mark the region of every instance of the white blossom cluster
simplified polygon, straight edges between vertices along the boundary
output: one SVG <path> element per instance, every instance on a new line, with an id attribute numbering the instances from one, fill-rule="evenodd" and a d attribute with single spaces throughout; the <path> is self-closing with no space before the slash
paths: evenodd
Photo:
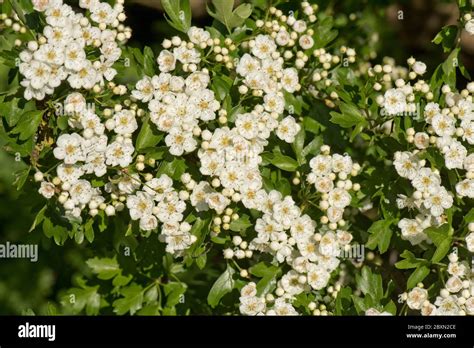
<path id="1" fill-rule="evenodd" d="M 452 207 L 455 194 L 460 198 L 474 198 L 474 154 L 470 153 L 474 140 L 474 106 L 473 101 L 474 83 L 470 82 L 460 93 L 454 93 L 448 85 L 442 86 L 439 101 L 434 101 L 434 94 L 427 82 L 418 78 L 426 72 L 426 64 L 411 58 L 407 60 L 410 69 L 404 73 L 402 69 L 398 69 L 389 64 L 382 66 L 376 65 L 369 74 L 380 78 L 380 82 L 375 83 L 374 88 L 378 91 L 389 88 L 384 94 L 377 97 L 377 102 L 389 119 L 384 126 L 390 133 L 394 117 L 413 117 L 415 122 L 421 122 L 424 126 L 419 132 L 413 127 L 406 129 L 406 141 L 414 145 L 412 150 L 395 153 L 393 165 L 401 177 L 409 179 L 415 190 L 411 196 L 399 195 L 397 202 L 400 209 L 415 209 L 419 211 L 415 218 L 402 218 L 398 224 L 403 238 L 415 245 L 429 239 L 424 230 L 431 226 L 439 226 L 446 221 L 446 210 Z M 455 193 L 449 192 L 441 182 L 440 169 L 426 153 L 433 148 L 443 156 L 445 168 L 458 171 Z M 430 167 L 426 166 L 427 158 L 430 162 Z M 408 83 L 407 78 L 416 81 Z M 395 86 L 391 85 L 394 78 Z"/>
<path id="2" fill-rule="evenodd" d="M 282 276 L 277 285 L 276 294 L 278 298 L 274 301 L 272 309 L 265 310 L 269 299 L 263 296 L 257 297 L 254 287 L 251 283 L 241 290 L 241 314 L 253 315 L 261 313 L 270 314 L 298 314 L 291 304 L 297 295 L 302 293 L 321 290 L 328 286 L 332 272 L 339 266 L 341 251 L 350 249 L 352 235 L 344 228 L 346 224 L 342 217 L 345 207 L 349 205 L 351 198 L 349 191 L 353 191 L 353 184 L 349 185 L 344 181 L 338 181 L 335 188 L 324 193 L 322 199 L 326 198 L 332 208 L 341 209 L 341 216 L 336 221 L 340 223 L 332 223 L 328 226 L 323 225 L 316 233 L 317 224 L 308 215 L 303 213 L 290 196 L 282 197 L 281 193 L 275 190 L 268 193 L 262 192 L 259 198 L 259 203 L 255 208 L 263 213 L 262 217 L 257 219 L 255 226 L 257 237 L 250 241 L 248 249 L 274 255 L 274 261 L 280 264 L 286 263 L 291 266 L 291 270 Z M 329 168 L 325 175 L 334 170 L 341 174 L 345 169 L 349 173 L 353 171 L 352 159 L 348 156 L 333 155 L 334 161 L 327 161 Z M 325 156 L 329 157 L 329 147 L 323 146 Z M 312 164 L 320 162 L 321 157 L 316 157 L 311 160 Z M 327 224 L 327 217 L 323 216 L 322 222 Z M 231 256 L 229 251 L 224 251 L 227 257 Z M 352 174 L 357 175 L 357 170 Z M 347 174 L 341 176 L 347 178 Z M 313 175 L 309 174 L 308 179 Z"/>
<path id="3" fill-rule="evenodd" d="M 424 230 L 431 226 L 438 226 L 445 222 L 443 215 L 446 209 L 449 209 L 453 204 L 453 198 L 451 193 L 447 191 L 445 187 L 441 185 L 441 179 L 438 171 L 424 166 L 426 161 L 419 158 L 417 154 L 406 151 L 395 153 L 394 165 L 397 172 L 401 177 L 409 179 L 416 190 L 410 198 L 400 194 L 397 203 L 400 209 L 406 208 L 413 209 L 417 209 L 419 212 L 415 219 L 404 218 L 399 221 L 398 225 L 401 230 L 402 238 L 408 240 L 412 245 L 416 245 L 429 238 Z"/>
<path id="4" fill-rule="evenodd" d="M 184 219 L 183 213 L 186 208 L 185 201 L 173 187 L 173 181 L 165 174 L 158 177 L 147 175 L 144 181 L 137 173 L 129 173 L 128 168 L 132 163 L 135 150 L 131 137 L 138 128 L 135 110 L 118 108 L 105 122 L 92 110 L 87 108 L 86 100 L 82 94 L 76 92 L 66 96 L 65 109 L 73 113 L 69 118 L 69 126 L 78 132 L 60 135 L 53 152 L 55 158 L 61 161 L 56 170 L 57 175 L 51 182 L 44 180 L 39 191 L 46 199 L 58 194 L 58 200 L 64 207 L 65 215 L 80 220 L 84 210 L 88 209 L 91 216 L 96 216 L 101 208 L 107 215 L 111 216 L 127 207 L 132 220 L 138 220 L 140 229 L 144 231 L 156 230 L 159 222 L 163 224 L 160 239 L 167 243 L 167 251 L 177 256 L 197 239 L 189 233 L 191 226 Z M 93 186 L 92 180 L 101 178 L 112 171 L 120 174 L 108 179 L 103 189 Z M 115 203 L 107 204 L 111 197 Z"/>
<path id="5" fill-rule="evenodd" d="M 329 153 L 330 148 L 326 145 L 321 148 L 321 154 L 313 158 L 309 163 L 311 171 L 306 180 L 315 187 L 317 192 L 321 193 L 321 200 L 319 204 L 320 209 L 326 212 L 326 216 L 321 219 L 321 223 L 329 223 L 329 227 L 333 230 L 337 228 L 337 223 L 344 225 L 343 216 L 344 210 L 351 202 L 351 196 L 348 190 L 360 191 L 360 184 L 353 184 L 350 178 L 357 176 L 360 170 L 360 166 L 352 161 L 349 155 L 345 155 L 335 154 L 331 156 Z"/>
<path id="6" fill-rule="evenodd" d="M 433 303 L 429 302 L 428 291 L 419 285 L 403 295 L 403 297 L 410 309 L 419 310 L 422 315 L 429 316 L 438 315 L 442 316 L 451 315 L 474 315 L 474 280 L 469 263 L 459 261 L 456 253 L 451 253 L 449 257 L 450 262 L 447 268 L 447 272 L 449 276 L 445 283 L 445 287 L 440 292 Z"/>
<path id="7" fill-rule="evenodd" d="M 74 12 L 71 6 L 64 4 L 62 0 L 33 0 L 35 10 L 44 12 L 46 24 L 43 31 L 43 35 L 36 41 L 30 41 L 25 50 L 21 52 L 19 69 L 24 78 L 20 83 L 25 88 L 24 97 L 28 100 L 33 99 L 42 100 L 47 95 L 51 95 L 66 79 L 72 89 L 91 89 L 96 85 L 104 85 L 105 81 L 111 81 L 117 73 L 112 66 L 121 56 L 119 42 L 123 42 L 131 36 L 130 29 L 118 23 L 126 19 L 123 10 L 123 0 L 117 2 L 113 7 L 106 2 L 101 2 L 97 0 L 79 0 L 79 6 L 88 11 L 88 16 Z"/>

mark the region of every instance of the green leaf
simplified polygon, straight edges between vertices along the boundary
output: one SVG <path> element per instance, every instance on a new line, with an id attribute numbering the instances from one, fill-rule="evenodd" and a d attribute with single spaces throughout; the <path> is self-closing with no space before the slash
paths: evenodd
<path id="1" fill-rule="evenodd" d="M 424 231 L 429 237 L 437 247 L 439 247 L 443 241 L 447 239 L 449 236 L 449 232 L 450 228 L 449 224 L 444 224 L 438 227 L 430 227 L 424 230 Z"/>
<path id="2" fill-rule="evenodd" d="M 96 257 L 86 261 L 87 265 L 92 269 L 93 273 L 97 274 L 98 278 L 103 280 L 107 280 L 112 278 L 119 274 L 121 270 L 118 263 L 116 259 L 108 258 L 100 258 Z"/>
<path id="3" fill-rule="evenodd" d="M 163 134 L 159 134 L 150 123 L 148 116 L 144 121 L 140 131 L 137 138 L 136 145 L 136 151 L 140 151 L 144 149 L 156 146 L 163 138 Z"/>
<path id="4" fill-rule="evenodd" d="M 472 208 L 464 217 L 464 223 L 466 224 L 470 224 L 468 223 L 474 222 L 474 208 Z"/>
<path id="5" fill-rule="evenodd" d="M 277 153 L 263 155 L 262 157 L 264 157 L 270 163 L 282 170 L 292 172 L 296 171 L 298 167 L 298 162 L 294 159 L 290 157 L 277 152 Z"/>
<path id="6" fill-rule="evenodd" d="M 191 10 L 189 0 L 161 0 L 161 4 L 166 13 L 165 17 L 169 24 L 175 29 L 184 33 L 187 33 L 191 25 Z"/>
<path id="7" fill-rule="evenodd" d="M 39 226 L 44 219 L 45 213 L 47 209 L 47 205 L 45 205 L 37 214 L 28 232 L 32 232 L 37 226 Z"/>
<path id="8" fill-rule="evenodd" d="M 444 239 L 438 246 L 435 252 L 432 257 L 431 261 L 435 263 L 441 261 L 448 253 L 451 247 L 452 243 L 452 239 L 453 238 L 449 237 L 445 239 Z"/>
<path id="9" fill-rule="evenodd" d="M 303 149 L 302 154 L 305 158 L 309 154 L 314 156 L 318 154 L 322 145 L 324 144 L 323 139 L 321 136 L 317 136 Z"/>
<path id="10" fill-rule="evenodd" d="M 268 266 L 263 262 L 261 262 L 251 267 L 250 267 L 249 271 L 251 274 L 261 278 L 257 283 L 256 287 L 258 296 L 266 295 L 268 293 L 273 290 L 276 286 L 278 276 L 281 274 L 281 270 L 279 267 L 272 265 Z"/>
<path id="11" fill-rule="evenodd" d="M 369 124 L 364 117 L 360 112 L 356 106 L 349 104 L 345 103 L 341 103 L 339 106 L 341 111 L 341 113 L 334 112 L 330 112 L 331 118 L 331 122 L 339 125 L 344 128 L 350 128 L 356 126 L 364 127 Z"/>
<path id="12" fill-rule="evenodd" d="M 336 315 L 343 315 L 345 314 L 344 310 L 348 308 L 351 304 L 351 300 L 352 290 L 350 287 L 343 287 L 338 293 L 336 300 Z"/>
<path id="13" fill-rule="evenodd" d="M 407 250 L 405 250 L 400 256 L 404 258 L 405 259 L 400 261 L 395 264 L 396 268 L 401 269 L 407 269 L 416 268 L 423 262 L 421 261 L 416 259 L 415 255 L 411 252 Z"/>
<path id="14" fill-rule="evenodd" d="M 245 230 L 253 225 L 252 222 L 250 222 L 249 216 L 245 214 L 238 218 L 240 219 L 235 220 L 230 223 L 230 230 L 236 232 L 238 232 L 245 231 Z"/>
<path id="15" fill-rule="evenodd" d="M 358 287 L 363 293 L 365 295 L 370 295 L 378 303 L 383 297 L 383 290 L 382 279 L 381 275 L 377 274 L 373 274 L 369 267 L 365 266 L 362 269 L 361 274 L 356 274 L 356 283 Z"/>
<path id="16" fill-rule="evenodd" d="M 84 226 L 84 234 L 89 243 L 92 243 L 94 239 L 94 232 L 93 225 L 94 221 L 93 219 L 89 219 Z"/>
<path id="17" fill-rule="evenodd" d="M 366 245 L 370 249 L 374 249 L 378 246 L 379 251 L 382 253 L 386 252 L 390 244 L 390 241 L 393 233 L 390 227 L 393 224 L 394 220 L 381 220 L 374 222 L 368 230 L 369 233 L 371 234 Z"/>
<path id="18" fill-rule="evenodd" d="M 180 301 L 187 288 L 186 284 L 177 282 L 172 282 L 164 285 L 164 290 L 165 294 L 167 297 L 166 306 L 171 307 L 177 305 Z"/>
<path id="19" fill-rule="evenodd" d="M 29 111 L 23 114 L 18 122 L 16 126 L 12 131 L 13 134 L 20 134 L 19 139 L 23 141 L 29 139 L 35 135 L 40 124 L 45 110 L 39 111 L 41 110 L 32 110 L 34 111 Z"/>
<path id="20" fill-rule="evenodd" d="M 208 295 L 207 300 L 209 305 L 213 308 L 217 306 L 223 296 L 228 293 L 232 291 L 234 286 L 233 274 L 235 273 L 234 269 L 227 264 L 227 268 L 216 281 L 213 285 Z"/>
<path id="21" fill-rule="evenodd" d="M 164 162 L 166 161 L 161 162 L 161 164 L 157 173 L 157 176 L 161 176 L 162 174 L 166 174 L 171 178 L 175 180 L 179 180 L 181 176 L 186 170 L 187 167 L 186 162 L 184 159 L 175 158 L 175 159 L 169 162 Z"/>
<path id="22" fill-rule="evenodd" d="M 317 27 L 313 36 L 315 43 L 314 48 L 318 48 L 325 47 L 332 41 L 336 38 L 338 34 L 338 30 L 333 30 L 333 18 L 329 16 L 322 20 Z"/>
<path id="23" fill-rule="evenodd" d="M 233 11 L 234 4 L 234 0 L 211 0 L 215 11 L 212 11 L 208 6 L 207 9 L 208 13 L 214 18 L 223 23 L 229 32 L 234 28 L 242 25 L 247 18 L 251 15 L 252 11 L 252 5 L 245 3 L 240 5 Z"/>
<path id="24" fill-rule="evenodd" d="M 75 287 L 68 290 L 65 296 L 62 296 L 61 303 L 68 311 L 72 311 L 73 314 L 79 314 L 85 309 L 86 315 L 98 315 L 101 308 L 105 307 L 108 303 L 101 296 L 98 292 L 100 286 L 93 286 L 93 287 L 86 285 L 84 280 L 80 277 L 77 281 L 80 287 Z"/>
<path id="25" fill-rule="evenodd" d="M 65 241 L 66 241 L 68 237 L 68 233 L 67 229 L 63 226 L 53 224 L 53 223 L 49 218 L 45 216 L 42 225 L 44 234 L 49 238 L 53 238 L 54 239 L 56 244 L 59 245 L 63 245 Z"/>
<path id="26" fill-rule="evenodd" d="M 3 101 L 3 96 L 0 100 L 0 116 L 6 119 L 5 120 L 10 128 L 16 125 L 25 111 L 31 111 L 35 109 L 35 106 L 33 102 L 28 102 L 23 106 L 19 106 L 18 104 L 20 100 L 19 98 L 14 98 L 9 101 Z"/>
<path id="27" fill-rule="evenodd" d="M 155 63 L 154 54 L 151 48 L 147 46 L 145 46 L 143 56 L 143 66 L 141 67 L 144 74 L 148 76 L 152 76 L 155 75 L 155 67 L 154 69 Z"/>
<path id="28" fill-rule="evenodd" d="M 303 165 L 306 161 L 303 151 L 306 134 L 304 128 L 301 128 L 301 129 L 298 133 L 295 138 L 295 140 L 292 144 L 292 147 L 296 156 L 299 165 Z"/>
<path id="29" fill-rule="evenodd" d="M 441 31 L 436 35 L 432 42 L 438 45 L 441 44 L 444 52 L 450 52 L 453 47 L 455 43 L 456 38 L 458 34 L 458 27 L 455 25 L 449 25 L 444 27 L 443 27 Z"/>
<path id="30" fill-rule="evenodd" d="M 232 86 L 234 81 L 230 78 L 224 75 L 219 76 L 215 75 L 212 79 L 212 88 L 215 94 L 220 101 L 224 101 L 225 97 L 229 95 L 230 89 Z"/>
<path id="31" fill-rule="evenodd" d="M 430 269 L 426 266 L 420 266 L 416 268 L 416 269 L 410 276 L 407 281 L 407 288 L 408 290 L 414 287 L 419 283 L 423 281 L 430 272 Z"/>
<path id="32" fill-rule="evenodd" d="M 123 298 L 118 299 L 113 302 L 114 312 L 118 315 L 122 315 L 128 312 L 132 315 L 136 312 L 142 308 L 144 292 L 141 286 L 136 284 L 132 284 L 127 287 L 121 290 L 121 294 Z"/>

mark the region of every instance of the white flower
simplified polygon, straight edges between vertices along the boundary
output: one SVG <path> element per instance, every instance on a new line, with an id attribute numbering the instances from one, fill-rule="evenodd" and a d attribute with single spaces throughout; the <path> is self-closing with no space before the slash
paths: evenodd
<path id="1" fill-rule="evenodd" d="M 459 141 L 453 140 L 450 145 L 443 147 L 442 151 L 445 159 L 446 168 L 451 169 L 457 168 L 462 169 L 463 167 L 464 161 L 467 155 L 467 150 Z"/>
<path id="2" fill-rule="evenodd" d="M 33 8 L 37 11 L 42 12 L 46 10 L 48 8 L 52 6 L 53 1 L 49 0 L 32 0 L 33 6 Z"/>
<path id="3" fill-rule="evenodd" d="M 156 211 L 154 212 L 160 221 L 169 223 L 170 222 L 177 222 L 182 221 L 183 217 L 182 213 L 186 209 L 186 205 L 184 201 L 179 200 L 178 196 L 176 192 L 171 192 L 166 195 L 164 199 L 158 203 Z"/>
<path id="4" fill-rule="evenodd" d="M 456 190 L 457 194 L 461 197 L 465 197 L 474 198 L 474 180 L 472 179 L 465 179 L 460 182 L 456 184 Z"/>
<path id="5" fill-rule="evenodd" d="M 432 119 L 432 125 L 435 132 L 438 136 L 450 136 L 454 134 L 455 130 L 455 119 L 452 117 L 447 115 L 441 114 L 436 114 Z"/>
<path id="6" fill-rule="evenodd" d="M 275 313 L 275 315 L 282 316 L 294 316 L 298 315 L 298 313 L 294 307 L 289 303 L 286 302 L 282 299 L 280 298 L 275 301 L 275 304 L 273 310 Z"/>
<path id="7" fill-rule="evenodd" d="M 242 287 L 242 288 L 240 291 L 241 296 L 244 297 L 253 297 L 257 295 L 257 291 L 255 282 L 251 282 Z"/>
<path id="8" fill-rule="evenodd" d="M 173 189 L 173 181 L 168 175 L 164 174 L 158 178 L 154 178 L 146 183 L 144 186 L 144 191 L 148 193 L 151 196 L 157 201 L 161 201 L 165 197 L 167 193 L 171 192 Z"/>
<path id="9" fill-rule="evenodd" d="M 429 209 L 431 214 L 436 217 L 442 215 L 445 209 L 449 209 L 453 203 L 453 199 L 451 195 L 450 195 L 445 188 L 440 186 L 437 192 L 433 193 L 430 197 L 425 200 L 424 203 L 425 208 Z"/>
<path id="10" fill-rule="evenodd" d="M 336 188 L 331 191 L 330 191 L 328 195 L 328 199 L 329 205 L 342 209 L 349 205 L 351 200 L 351 195 L 345 190 L 340 188 Z"/>
<path id="11" fill-rule="evenodd" d="M 389 115 L 395 115 L 400 114 L 405 112 L 407 108 L 406 97 L 402 90 L 397 88 L 397 89 L 393 88 L 385 92 L 384 97 L 384 105 L 383 103 L 384 108 Z"/>
<path id="12" fill-rule="evenodd" d="M 335 257 L 339 256 L 340 251 L 336 236 L 332 231 L 328 231 L 321 239 L 319 245 L 319 251 L 322 255 Z"/>
<path id="13" fill-rule="evenodd" d="M 425 107 L 424 112 L 424 116 L 427 122 L 427 123 L 431 123 L 434 116 L 438 115 L 440 112 L 440 108 L 438 104 L 433 102 L 429 102 Z"/>
<path id="14" fill-rule="evenodd" d="M 71 134 L 64 134 L 59 137 L 57 141 L 57 147 L 53 151 L 54 156 L 58 159 L 63 160 L 67 164 L 73 164 L 79 161 L 84 161 L 85 158 L 82 149 L 83 142 L 83 138 L 77 133 Z"/>
<path id="15" fill-rule="evenodd" d="M 38 191 L 41 195 L 48 199 L 49 199 L 53 197 L 55 193 L 55 186 L 49 182 L 43 181 L 41 184 L 40 188 Z"/>
<path id="16" fill-rule="evenodd" d="M 84 173 L 84 172 L 81 166 L 76 164 L 77 165 L 70 165 L 62 163 L 57 167 L 56 171 L 58 176 L 61 180 L 63 182 L 73 183 L 79 180 L 79 179 Z"/>
<path id="17" fill-rule="evenodd" d="M 393 163 L 396 169 L 398 174 L 402 177 L 407 178 L 411 180 L 415 178 L 418 172 L 420 166 L 419 164 L 419 160 L 417 156 L 409 152 L 398 152 L 398 150 L 395 154 L 395 159 Z"/>
<path id="18" fill-rule="evenodd" d="M 183 64 L 192 64 L 190 63 L 198 64 L 200 61 L 200 53 L 195 49 L 189 49 L 185 46 L 179 46 L 181 47 L 174 48 L 173 53 L 177 60 L 179 61 Z"/>
<path id="19" fill-rule="evenodd" d="M 222 214 L 222 213 L 226 207 L 230 204 L 230 200 L 220 193 L 211 193 L 206 196 L 206 202 L 210 208 L 215 210 L 218 214 Z"/>
<path id="20" fill-rule="evenodd" d="M 184 132 L 176 127 L 175 127 L 170 130 L 168 135 L 165 138 L 165 144 L 169 147 L 169 151 L 172 155 L 179 156 L 186 152 L 187 153 L 194 151 L 197 146 L 197 141 L 193 137 L 192 133 Z"/>
<path id="21" fill-rule="evenodd" d="M 374 308 L 370 308 L 366 310 L 365 315 L 368 316 L 391 316 L 392 314 L 386 311 L 382 312 Z"/>
<path id="22" fill-rule="evenodd" d="M 215 119 L 215 112 L 219 109 L 220 105 L 218 101 L 215 99 L 214 94 L 211 90 L 206 89 L 199 92 L 201 93 L 196 93 L 191 96 L 190 101 L 193 105 L 195 117 L 196 117 L 204 121 L 209 121 Z"/>
<path id="23" fill-rule="evenodd" d="M 415 177 L 412 181 L 412 185 L 418 190 L 422 192 L 435 193 L 438 189 L 441 183 L 441 179 L 439 174 L 434 173 L 431 169 L 427 168 L 421 168 L 417 173 Z"/>
<path id="24" fill-rule="evenodd" d="M 285 102 L 283 97 L 275 93 L 269 93 L 264 96 L 264 106 L 266 111 L 271 112 L 275 112 L 279 114 L 282 114 L 284 110 Z"/>
<path id="25" fill-rule="evenodd" d="M 153 98 L 155 90 L 154 86 L 150 77 L 146 76 L 145 77 L 138 81 L 135 87 L 135 90 L 132 91 L 132 96 L 135 98 L 144 102 L 148 102 Z"/>
<path id="26" fill-rule="evenodd" d="M 85 112 L 81 118 L 81 124 L 84 130 L 90 129 L 91 130 L 96 134 L 98 135 L 102 135 L 104 133 L 105 127 L 101 122 L 100 118 L 95 114 L 91 111 L 87 111 L 89 112 Z"/>
<path id="27" fill-rule="evenodd" d="M 264 299 L 257 297 L 253 297 L 247 296 L 245 297 L 241 297 L 239 309 L 240 310 L 241 314 L 245 315 L 254 316 L 264 311 L 265 309 L 265 301 Z"/>
<path id="28" fill-rule="evenodd" d="M 465 29 L 470 35 L 474 35 L 474 19 L 472 19 L 468 21 L 465 24 Z"/>
<path id="29" fill-rule="evenodd" d="M 71 199 L 74 203 L 79 204 L 86 204 L 91 200 L 93 193 L 92 187 L 89 181 L 85 180 L 77 180 L 71 187 L 69 191 Z"/>
<path id="30" fill-rule="evenodd" d="M 408 307 L 412 309 L 420 310 L 423 304 L 428 298 L 428 291 L 425 289 L 417 287 L 415 287 L 408 293 L 407 302 Z"/>
<path id="31" fill-rule="evenodd" d="M 443 316 L 450 315 L 459 315 L 460 309 L 456 302 L 457 302 L 454 296 L 448 296 L 447 298 L 439 297 L 436 299 L 435 304 L 438 307 L 436 312 L 438 316 L 439 315 Z"/>
<path id="32" fill-rule="evenodd" d="M 117 15 L 113 8 L 108 3 L 104 2 L 99 2 L 93 5 L 91 9 L 91 19 L 95 22 L 97 23 L 112 24 L 114 20 L 115 20 Z"/>
<path id="33" fill-rule="evenodd" d="M 416 245 L 427 239 L 426 233 L 423 233 L 424 228 L 421 225 L 417 220 L 404 218 L 399 221 L 398 226 L 401 230 L 402 238 L 409 241 L 412 245 Z"/>
<path id="34" fill-rule="evenodd" d="M 86 60 L 82 68 L 78 71 L 73 73 L 69 76 L 68 81 L 71 87 L 75 89 L 79 89 L 82 88 L 87 89 L 91 89 L 96 83 L 98 79 L 98 75 L 91 62 Z"/>
<path id="35" fill-rule="evenodd" d="M 292 116 L 288 116 L 282 120 L 279 125 L 277 129 L 276 134 L 279 138 L 287 142 L 287 143 L 291 143 L 295 141 L 295 137 L 300 130 L 302 126 L 298 125 L 295 120 Z"/>
<path id="36" fill-rule="evenodd" d="M 451 276 L 446 282 L 445 286 L 447 290 L 451 293 L 457 293 L 462 290 L 463 286 L 462 281 L 459 277 L 455 276 Z"/>
<path id="37" fill-rule="evenodd" d="M 419 149 L 426 149 L 429 145 L 429 135 L 423 132 L 417 132 L 414 137 L 414 142 L 415 146 Z"/>
<path id="38" fill-rule="evenodd" d="M 276 43 L 280 46 L 284 46 L 288 44 L 290 40 L 290 35 L 287 30 L 285 30 L 281 29 L 277 34 L 275 40 Z"/>
<path id="39" fill-rule="evenodd" d="M 474 232 L 473 232 L 466 236 L 466 244 L 467 248 L 470 252 L 474 253 Z"/>
<path id="40" fill-rule="evenodd" d="M 75 42 L 67 44 L 65 51 L 64 65 L 67 69 L 75 71 L 79 71 L 85 66 L 86 62 L 86 54 L 82 46 Z"/>
<path id="41" fill-rule="evenodd" d="M 426 72 L 427 67 L 425 63 L 418 61 L 411 67 L 416 74 L 421 76 L 422 75 Z"/>
<path id="42" fill-rule="evenodd" d="M 282 78 L 281 79 L 282 88 L 286 90 L 287 92 L 291 93 L 295 92 L 299 84 L 299 81 L 298 74 L 295 68 L 286 68 L 288 69 L 284 69 Z"/>
<path id="43" fill-rule="evenodd" d="M 32 62 L 25 66 L 25 68 L 20 67 L 21 71 L 25 77 L 25 78 L 29 79 L 30 84 L 33 89 L 42 89 L 48 82 L 50 78 L 51 74 L 51 69 L 49 65 L 45 63 L 34 60 Z"/>
<path id="44" fill-rule="evenodd" d="M 158 226 L 158 221 L 156 217 L 152 215 L 145 215 L 147 216 L 142 216 L 139 221 L 139 226 L 141 230 L 146 231 L 150 231 L 155 230 Z"/>
<path id="45" fill-rule="evenodd" d="M 134 195 L 128 195 L 126 205 L 129 210 L 130 216 L 132 220 L 137 220 L 143 217 L 152 215 L 153 205 L 153 200 L 151 196 L 144 192 L 139 191 Z"/>
<path id="46" fill-rule="evenodd" d="M 33 55 L 34 59 L 51 65 L 62 65 L 64 61 L 65 57 L 63 53 L 63 48 L 50 44 L 45 44 L 40 46 L 40 48 L 36 51 L 35 51 Z"/>
<path id="47" fill-rule="evenodd" d="M 260 64 L 259 61 L 247 53 L 245 53 L 240 59 L 238 63 L 236 68 L 236 72 L 240 75 L 245 77 L 251 73 L 257 72 L 260 68 Z"/>
<path id="48" fill-rule="evenodd" d="M 210 33 L 201 28 L 193 26 L 188 30 L 187 34 L 190 39 L 191 42 L 198 45 L 201 43 L 206 42 L 211 38 Z"/>
<path id="49" fill-rule="evenodd" d="M 469 144 L 474 145 L 474 122 L 470 120 L 466 120 L 466 121 L 461 122 L 461 126 L 464 132 L 462 138 L 464 140 L 468 142 Z"/>
<path id="50" fill-rule="evenodd" d="M 330 275 L 323 267 L 317 266 L 311 268 L 307 275 L 308 282 L 311 287 L 316 290 L 319 290 L 325 288 L 330 278 Z"/>
<path id="51" fill-rule="evenodd" d="M 67 5 L 63 5 L 57 6 L 47 8 L 45 12 L 46 16 L 46 22 L 50 25 L 54 27 L 66 27 L 69 23 L 69 16 L 73 14 L 72 8 Z"/>
<path id="52" fill-rule="evenodd" d="M 301 37 L 300 35 L 299 42 L 298 40 L 300 46 L 305 50 L 307 50 L 313 47 L 314 43 L 314 39 L 311 36 L 307 35 L 302 35 Z"/>
<path id="53" fill-rule="evenodd" d="M 196 185 L 193 190 L 193 191 L 190 196 L 190 200 L 193 207 L 194 206 L 198 212 L 201 211 L 206 211 L 210 208 L 206 202 L 207 195 L 212 192 L 213 192 L 211 187 L 208 182 L 202 181 Z"/>
<path id="54" fill-rule="evenodd" d="M 276 44 L 275 43 L 271 37 L 267 35 L 258 35 L 255 39 L 255 44 L 252 49 L 252 54 L 261 59 L 269 58 L 273 52 L 275 52 L 276 48 Z"/>
<path id="55" fill-rule="evenodd" d="M 339 154 L 334 154 L 332 157 L 332 171 L 335 173 L 343 173 L 348 175 L 351 172 L 353 163 L 351 158 L 347 155 L 343 156 Z"/>
<path id="56" fill-rule="evenodd" d="M 134 113 L 130 110 L 125 109 L 115 113 L 113 120 L 115 121 L 115 125 L 114 129 L 115 133 L 120 134 L 132 134 L 137 128 L 138 130 L 138 125 Z"/>
<path id="57" fill-rule="evenodd" d="M 159 55 L 157 59 L 157 64 L 158 62 L 160 71 L 165 72 L 169 72 L 174 70 L 176 66 L 176 59 L 174 55 L 170 51 L 166 50 L 162 50 Z"/>
<path id="58" fill-rule="evenodd" d="M 255 119 L 255 115 L 251 113 L 244 113 L 246 114 L 241 114 L 237 115 L 235 122 L 235 124 L 236 128 L 240 135 L 250 140 L 255 138 L 257 136 L 258 132 L 258 124 Z"/>
<path id="59" fill-rule="evenodd" d="M 134 146 L 129 142 L 125 141 L 123 142 L 116 141 L 107 146 L 106 153 L 106 165 L 126 167 L 132 162 L 132 155 L 134 151 Z"/>

